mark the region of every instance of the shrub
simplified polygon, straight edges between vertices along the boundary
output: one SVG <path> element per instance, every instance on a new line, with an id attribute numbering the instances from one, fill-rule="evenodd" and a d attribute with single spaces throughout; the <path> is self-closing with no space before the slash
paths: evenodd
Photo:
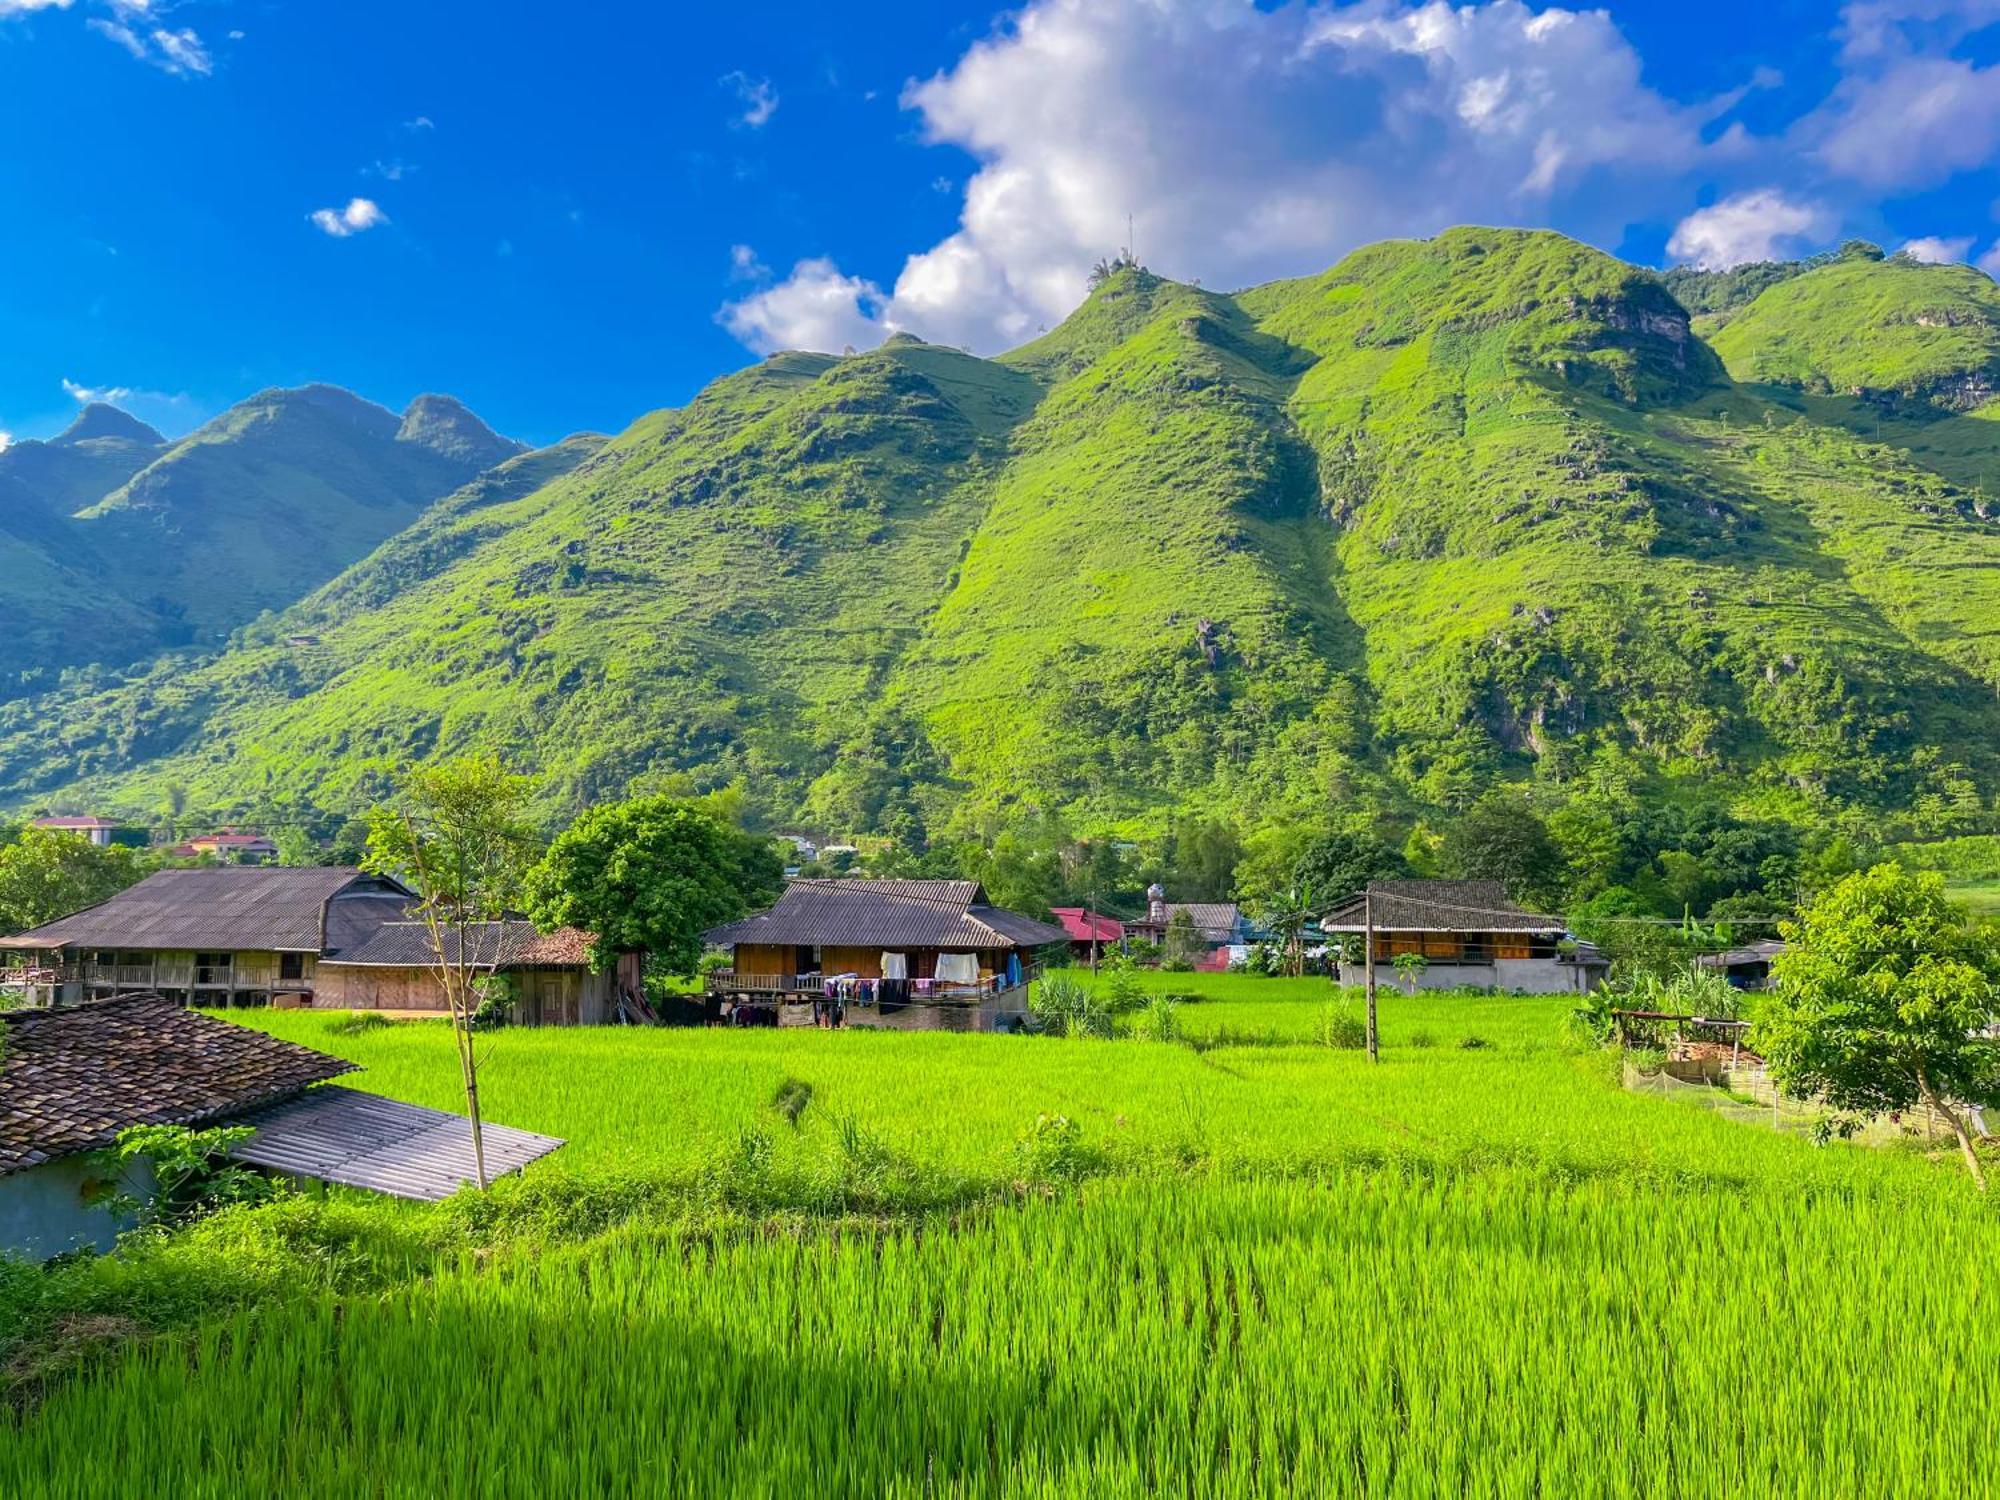
<path id="1" fill-rule="evenodd" d="M 770 1106 L 796 1129 L 813 1096 L 813 1087 L 811 1083 L 796 1078 L 788 1077 L 779 1084 Z"/>
<path id="2" fill-rule="evenodd" d="M 1363 1048 L 1366 1044 L 1366 1025 L 1364 1019 L 1346 1006 L 1333 1003 L 1322 1005 L 1317 1018 L 1314 1035 L 1318 1044 L 1331 1048 L 1346 1050 Z"/>
<path id="3" fill-rule="evenodd" d="M 1147 994 L 1134 965 L 1129 960 L 1117 959 L 1107 965 L 1099 990 L 1099 1004 L 1110 1014 L 1115 1016 L 1128 1014 L 1138 1009 L 1146 1002 Z"/>
<path id="4" fill-rule="evenodd" d="M 1046 1034 L 1068 1037 L 1105 1037 L 1112 1034 L 1111 1014 L 1082 982 L 1067 973 L 1056 973 L 1044 977 L 1031 988 L 1029 1006 L 1037 1024 Z"/>
<path id="5" fill-rule="evenodd" d="M 1461 1039 L 1459 1046 L 1465 1050 L 1483 1050 L 1490 1049 L 1493 1044 L 1488 1040 L 1475 1034 L 1469 1034 Z"/>
<path id="6" fill-rule="evenodd" d="M 1160 994 L 1152 997 L 1141 1009 L 1135 1029 L 1136 1034 L 1153 1041 L 1173 1042 L 1181 1039 L 1182 1031 L 1178 1016 L 1179 1002 L 1173 995 Z"/>
<path id="7" fill-rule="evenodd" d="M 1047 1188 L 1074 1184 L 1105 1169 L 1105 1154 L 1084 1144 L 1079 1124 L 1063 1114 L 1042 1113 L 1016 1140 L 1014 1150 L 1020 1185 Z"/>
<path id="8" fill-rule="evenodd" d="M 229 1151 L 256 1135 L 253 1127 L 241 1126 L 198 1130 L 176 1125 L 148 1125 L 129 1128 L 119 1133 L 115 1146 L 95 1155 L 95 1159 L 116 1182 L 123 1184 L 134 1167 L 144 1162 L 150 1172 L 150 1191 L 141 1195 L 120 1184 L 99 1192 L 94 1199 L 119 1217 L 134 1216 L 142 1228 L 176 1228 L 231 1204 L 267 1201 L 288 1192 L 287 1184 L 229 1160 Z"/>

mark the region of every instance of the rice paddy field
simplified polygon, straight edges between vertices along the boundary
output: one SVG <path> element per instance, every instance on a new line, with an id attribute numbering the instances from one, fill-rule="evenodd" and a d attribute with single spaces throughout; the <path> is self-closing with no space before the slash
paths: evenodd
<path id="1" fill-rule="evenodd" d="M 1566 1041 L 1562 1001 L 1385 995 L 1383 1062 L 1324 1044 L 1325 983 L 1172 975 L 1190 1042 L 762 1031 L 511 1031 L 494 1036 L 483 1081 L 488 1116 L 569 1140 L 525 1178 L 429 1208 L 336 1191 L 223 1214 L 166 1242 L 59 1275 L 61 1320 L 14 1281 L 0 1290 L 47 1331 L 0 1424 L 0 1495 L 1559 1495 L 1993 1493 L 1997 1470 L 1985 1397 L 2000 1374 L 2000 1321 L 1993 1317 L 1994 1215 L 1949 1161 L 1766 1130 L 1618 1086 L 1614 1060 Z M 448 1035 L 431 1023 L 341 1033 L 326 1016 L 271 1013 L 254 1023 L 364 1064 L 355 1085 L 442 1107 L 454 1103 Z"/>

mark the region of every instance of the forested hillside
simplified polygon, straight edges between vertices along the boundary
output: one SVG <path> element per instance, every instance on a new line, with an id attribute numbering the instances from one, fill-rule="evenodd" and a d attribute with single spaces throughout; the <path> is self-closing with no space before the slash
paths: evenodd
<path id="1" fill-rule="evenodd" d="M 1176 821 L 1443 820 L 1504 780 L 1724 803 L 1740 815 L 1808 825 L 1852 814 L 1908 834 L 1983 826 L 2000 782 L 2000 516 L 1985 475 L 1999 454 L 2000 290 L 1980 273 L 1849 253 L 1711 297 L 1727 314 L 1709 341 L 1663 279 L 1552 233 L 1467 229 L 1361 250 L 1322 275 L 1224 296 L 1116 266 L 1063 326 L 995 361 L 899 337 L 864 355 L 778 354 L 617 435 L 512 458 L 218 653 L 179 652 L 129 674 L 84 674 L 0 721 L 0 783 L 10 801 L 151 809 L 171 794 L 200 806 L 312 820 L 365 806 L 405 760 L 486 747 L 539 774 L 552 811 L 684 774 L 697 787 L 741 783 L 760 818 L 923 838 L 1053 813 L 1075 831 L 1150 837 Z M 359 557 L 369 457 L 300 473 L 350 496 L 316 550 Z M 153 507 L 160 459 L 90 514 Z M 281 549 L 251 540 L 252 575 L 281 592 Z M 404 446 L 404 463 L 444 463 L 453 445 Z"/>
<path id="2" fill-rule="evenodd" d="M 332 386 L 255 394 L 176 443 L 105 404 L 92 404 L 55 440 L 12 444 L 0 452 L 0 596 L 15 628 L 0 639 L 0 697 L 48 688 L 62 667 L 91 663 L 118 668 L 173 647 L 219 647 L 231 631 L 264 611 L 286 607 L 408 525 L 430 502 L 523 448 L 494 434 L 455 400 L 420 396 L 403 417 Z"/>

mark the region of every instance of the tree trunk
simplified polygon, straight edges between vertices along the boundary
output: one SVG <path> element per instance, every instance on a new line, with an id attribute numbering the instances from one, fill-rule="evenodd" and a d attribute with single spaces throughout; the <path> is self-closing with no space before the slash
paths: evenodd
<path id="1" fill-rule="evenodd" d="M 477 1186 L 483 1193 L 489 1186 L 483 1153 L 483 1137 L 475 1061 L 471 1049 L 469 1030 L 462 1054 L 463 1069 Z"/>
<path id="2" fill-rule="evenodd" d="M 1939 1096 L 1919 1068 L 1917 1075 L 1920 1088 L 1930 1108 L 1945 1119 L 1957 1137 L 1964 1161 L 1981 1193 L 1987 1192 L 1987 1184 L 1971 1133 L 1963 1118 Z"/>

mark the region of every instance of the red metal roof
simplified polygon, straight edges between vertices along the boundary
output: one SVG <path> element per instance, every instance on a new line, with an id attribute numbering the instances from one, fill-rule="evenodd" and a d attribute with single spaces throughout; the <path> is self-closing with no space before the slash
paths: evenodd
<path id="1" fill-rule="evenodd" d="M 1085 908 L 1052 908 L 1052 913 L 1073 942 L 1117 942 L 1123 938 L 1123 925 L 1118 919 L 1090 912 Z"/>

